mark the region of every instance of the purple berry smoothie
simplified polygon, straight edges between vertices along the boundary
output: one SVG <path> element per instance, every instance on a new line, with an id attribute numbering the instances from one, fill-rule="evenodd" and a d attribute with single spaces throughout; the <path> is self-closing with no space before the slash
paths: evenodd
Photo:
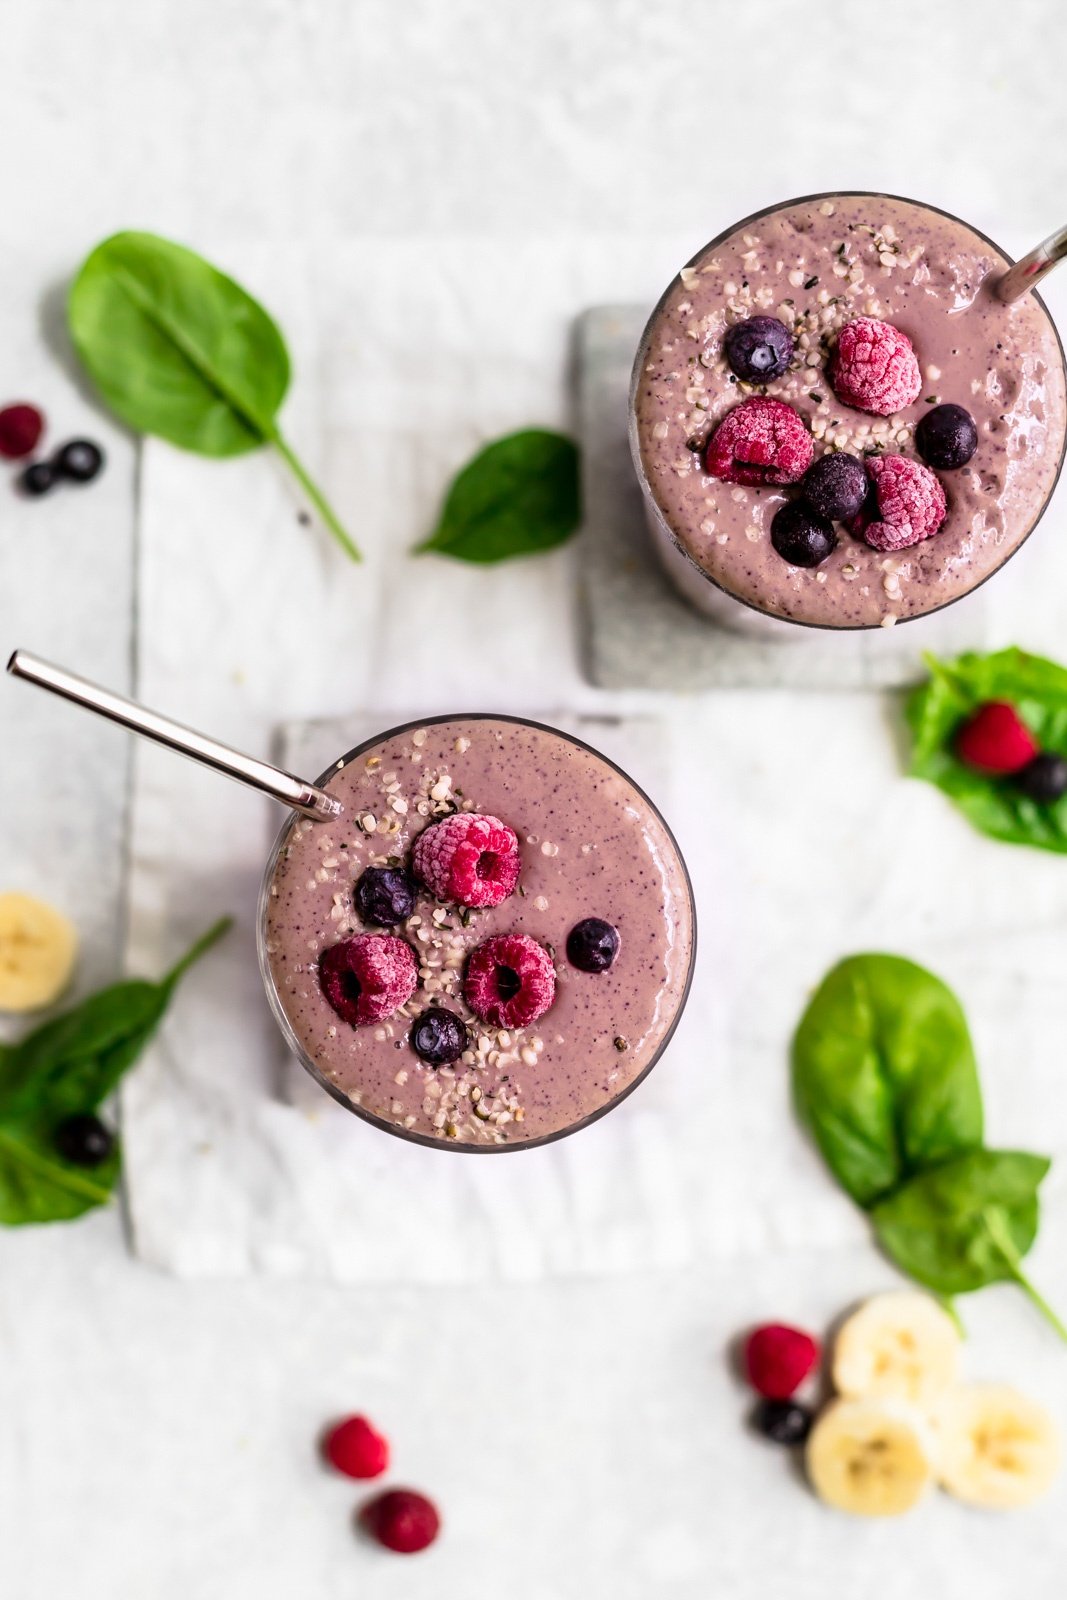
<path id="1" fill-rule="evenodd" d="M 657 810 L 620 770 L 583 743 L 546 726 L 501 716 L 461 716 L 402 727 L 351 753 L 318 782 L 346 807 L 339 823 L 294 819 L 283 831 L 266 872 L 260 924 L 261 952 L 269 998 L 291 1047 L 333 1096 L 382 1128 L 426 1143 L 477 1151 L 523 1148 L 572 1131 L 618 1103 L 653 1066 L 671 1035 L 687 996 L 696 937 L 689 878 L 672 836 Z M 353 887 L 367 866 L 409 865 L 413 841 L 428 825 L 459 810 L 487 813 L 506 822 L 518 835 L 521 864 L 517 890 L 497 906 L 478 910 L 443 904 L 421 887 L 412 916 L 391 930 L 363 926 L 355 906 Z M 410 941 L 419 958 L 420 985 L 402 1009 L 377 1024 L 353 1027 L 335 1013 L 319 988 L 318 961 L 324 950 L 350 935 L 384 930 Z M 549 1010 L 526 1028 L 496 1029 L 478 1020 L 464 1001 L 463 976 L 468 957 L 485 939 L 507 933 L 523 933 L 548 949 L 555 967 L 555 998 Z M 468 1048 L 453 1065 L 432 1067 L 417 1056 L 408 1038 L 414 1021 L 430 1006 L 444 1007 L 468 1024 Z M 603 919 L 619 931 L 619 953 L 606 972 L 578 971 L 566 958 L 567 933 L 590 916 Z"/>
<path id="2" fill-rule="evenodd" d="M 633 372 L 631 432 L 635 458 L 661 555 L 686 594 L 712 614 L 725 595 L 778 619 L 831 628 L 888 626 L 937 609 L 973 590 L 1003 564 L 1031 532 L 1052 493 L 1063 458 L 1067 420 L 1063 351 L 1048 311 L 1033 292 L 1007 306 L 992 291 L 1010 261 L 993 243 L 958 219 L 912 200 L 846 192 L 797 200 L 751 217 L 701 251 L 670 286 L 648 325 Z M 794 406 L 814 435 L 816 459 L 830 449 L 915 455 L 914 430 L 932 404 L 952 402 L 969 410 L 978 428 L 978 449 L 966 466 L 938 474 L 948 500 L 948 515 L 937 534 L 893 555 L 877 551 L 838 525 L 838 548 L 816 568 L 795 567 L 774 552 L 769 524 L 790 491 L 730 485 L 703 472 L 700 448 L 724 414 L 751 392 L 765 392 Z M 912 340 L 924 382 L 918 400 L 889 418 L 842 405 L 827 380 L 828 360 L 842 324 L 862 316 L 890 322 Z M 782 376 L 756 391 L 733 376 L 721 353 L 727 327 L 757 313 L 779 318 L 796 339 L 792 364 Z"/>

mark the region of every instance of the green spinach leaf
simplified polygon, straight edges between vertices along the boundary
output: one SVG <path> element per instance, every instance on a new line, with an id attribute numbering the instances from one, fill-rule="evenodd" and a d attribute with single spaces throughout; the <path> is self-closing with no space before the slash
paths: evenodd
<path id="1" fill-rule="evenodd" d="M 519 555 L 545 551 L 564 543 L 576 530 L 580 521 L 579 462 L 577 447 L 567 437 L 547 430 L 531 429 L 510 434 L 484 447 L 454 478 L 433 534 L 418 548 L 419 552 L 435 552 L 473 563 L 494 563 Z"/>
<path id="2" fill-rule="evenodd" d="M 801 1119 L 810 1130 L 838 1182 L 860 1206 L 870 1207 L 919 1170 L 982 1143 L 983 1114 L 975 1057 L 964 1013 L 952 992 L 936 976 L 900 956 L 868 954 L 847 958 L 831 970 L 809 1003 L 795 1035 L 792 1056 L 794 1096 Z"/>
<path id="3" fill-rule="evenodd" d="M 914 738 L 909 773 L 941 788 L 976 828 L 994 839 L 1067 854 L 1067 796 L 1045 806 L 1026 797 L 1009 779 L 985 776 L 961 762 L 954 752 L 954 739 L 960 723 L 983 703 L 995 699 L 1012 703 L 1044 749 L 1067 757 L 1067 670 L 1051 661 L 1012 647 L 989 655 L 969 653 L 947 662 L 927 655 L 931 678 L 912 693 L 905 712 Z"/>
<path id="4" fill-rule="evenodd" d="M 126 231 L 106 239 L 92 251 L 77 274 L 69 295 L 68 322 L 75 349 L 109 407 L 132 429 L 162 438 L 184 449 L 212 457 L 231 457 L 267 444 L 280 452 L 335 537 L 352 559 L 360 559 L 357 548 L 279 430 L 276 417 L 289 385 L 290 364 L 285 342 L 274 320 L 241 286 L 192 251 L 151 233 Z"/>
<path id="5" fill-rule="evenodd" d="M 1067 1330 L 1022 1272 L 1021 1263 L 1036 1238 L 1039 1224 L 1038 1189 L 1051 1164 L 1046 1158 L 1023 1152 L 976 1149 L 918 1175 L 872 1209 L 871 1216 L 876 1235 L 885 1252 L 909 1275 L 939 1295 L 950 1296 L 972 1292 L 995 1282 L 1016 1282 L 1066 1339 Z"/>
<path id="6" fill-rule="evenodd" d="M 121 1156 L 117 1147 L 105 1163 L 89 1171 L 63 1160 L 54 1146 L 55 1127 L 71 1115 L 94 1112 L 140 1055 L 161 1020 L 182 975 L 228 930 L 230 919 L 224 919 L 208 930 L 158 984 L 136 979 L 110 986 L 46 1023 L 0 1055 L 0 1224 L 16 1225 L 74 1218 L 108 1200 L 119 1177 Z"/>

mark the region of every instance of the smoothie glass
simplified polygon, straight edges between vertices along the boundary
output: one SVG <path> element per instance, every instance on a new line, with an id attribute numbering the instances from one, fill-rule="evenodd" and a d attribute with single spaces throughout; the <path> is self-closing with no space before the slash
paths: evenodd
<path id="1" fill-rule="evenodd" d="M 694 971 L 696 924 L 691 880 L 673 835 L 653 802 L 616 764 L 576 736 L 526 718 L 468 712 L 403 724 L 360 744 L 311 784 L 22 650 L 6 663 L 9 672 L 283 803 L 291 810 L 268 860 L 258 903 L 257 936 L 260 967 L 270 1007 L 289 1048 L 324 1089 L 367 1122 L 415 1143 L 490 1153 L 545 1144 L 596 1121 L 641 1083 L 666 1049 L 686 1004 Z"/>
<path id="2" fill-rule="evenodd" d="M 1045 305 L 1032 289 L 1008 305 L 1000 294 L 1032 260 L 1031 284 L 1052 265 L 1047 243 L 1009 273 L 1011 258 L 983 233 L 936 207 L 877 192 L 842 191 L 806 196 L 762 209 L 720 233 L 684 267 L 656 305 L 639 344 L 631 381 L 629 420 L 631 448 L 653 544 L 672 583 L 693 606 L 724 627 L 779 639 L 801 639 L 800 628 L 869 629 L 929 614 L 965 596 L 998 571 L 1027 538 L 1048 504 L 1063 463 L 1067 432 L 1063 346 Z M 765 390 L 795 407 L 815 436 L 817 456 L 823 448 L 914 454 L 913 427 L 932 403 L 954 402 L 975 414 L 979 448 L 964 469 L 940 474 L 950 510 L 938 534 L 889 558 L 841 531 L 836 551 L 816 570 L 790 567 L 770 546 L 769 523 L 789 492 L 768 487 L 742 489 L 705 476 L 698 448 L 745 391 L 720 356 L 724 326 L 756 313 L 782 319 L 798 339 L 792 367 Z M 828 351 L 842 322 L 865 316 L 892 323 L 912 338 L 924 385 L 915 403 L 886 420 L 845 406 L 834 396 L 825 372 Z"/>
<path id="3" fill-rule="evenodd" d="M 273 1015 L 291 1051 L 317 1082 L 341 1104 L 380 1129 L 420 1144 L 477 1153 L 524 1149 L 552 1142 L 597 1120 L 631 1093 L 653 1069 L 673 1036 L 691 987 L 696 937 L 692 887 L 676 842 L 656 806 L 619 767 L 582 740 L 530 719 L 476 712 L 402 724 L 361 743 L 323 773 L 317 783 L 327 794 L 344 794 L 345 827 L 290 818 L 282 826 L 266 867 L 259 900 L 258 941 L 262 976 Z M 303 952 L 335 915 L 335 888 L 370 865 L 407 859 L 421 773 L 436 773 L 444 750 L 459 792 L 472 780 L 463 760 L 501 759 L 469 793 L 476 810 L 496 812 L 516 827 L 523 867 L 517 892 L 492 910 L 476 913 L 467 929 L 427 898 L 420 898 L 413 916 L 390 932 L 425 942 L 416 949 L 437 966 L 422 969 L 428 988 L 438 991 L 442 958 L 454 966 L 446 992 L 416 992 L 402 1014 L 379 1027 L 347 1029 L 324 1001 L 314 974 L 315 951 Z M 488 936 L 518 932 L 535 937 L 552 951 L 558 976 L 554 1004 L 526 1028 L 497 1029 L 466 1012 L 459 976 L 463 960 Z M 433 1071 L 409 1047 L 412 1018 L 437 1003 L 464 1015 L 471 1034 L 463 1059 Z M 594 975 L 573 970 L 563 955 L 569 929 L 585 910 L 614 918 L 622 944 L 611 970 Z M 380 841 L 381 780 L 397 773 L 403 807 L 397 832 Z M 359 818 L 375 817 L 375 834 L 359 839 Z M 560 789 L 566 797 L 559 811 L 553 802 Z M 603 837 L 619 825 L 625 834 Z"/>

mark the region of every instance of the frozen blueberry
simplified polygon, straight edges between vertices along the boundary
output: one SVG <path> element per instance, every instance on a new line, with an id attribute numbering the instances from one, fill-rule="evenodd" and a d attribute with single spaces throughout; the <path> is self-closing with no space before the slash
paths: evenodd
<path id="1" fill-rule="evenodd" d="M 866 471 L 861 461 L 845 452 L 833 451 L 824 455 L 810 467 L 801 482 L 801 493 L 808 506 L 820 517 L 832 522 L 845 520 L 856 515 L 864 504 L 870 486 Z"/>
<path id="2" fill-rule="evenodd" d="M 56 1150 L 66 1161 L 77 1166 L 96 1167 L 106 1160 L 114 1148 L 114 1135 L 94 1114 L 75 1114 L 61 1121 L 55 1129 L 53 1137 Z"/>
<path id="3" fill-rule="evenodd" d="M 818 565 L 830 555 L 836 546 L 837 538 L 830 523 L 800 502 L 789 502 L 776 511 L 771 524 L 771 543 L 781 557 L 792 565 L 811 568 Z"/>
<path id="4" fill-rule="evenodd" d="M 978 433 L 973 417 L 962 406 L 946 403 L 934 407 L 922 416 L 915 430 L 915 446 L 922 459 L 932 468 L 944 470 L 959 468 L 971 459 L 978 446 Z"/>
<path id="5" fill-rule="evenodd" d="M 414 910 L 416 889 L 413 879 L 403 868 L 368 867 L 358 880 L 355 892 L 355 902 L 358 913 L 365 923 L 386 927 L 392 927 L 407 919 Z"/>
<path id="6" fill-rule="evenodd" d="M 49 492 L 57 482 L 56 470 L 51 462 L 43 460 L 32 463 L 21 472 L 17 481 L 23 493 L 32 497 L 39 497 Z"/>
<path id="7" fill-rule="evenodd" d="M 442 1066 L 458 1060 L 467 1047 L 468 1039 L 467 1030 L 462 1020 L 453 1013 L 441 1007 L 430 1007 L 414 1022 L 410 1034 L 410 1043 L 416 1054 L 431 1066 Z"/>
<path id="8" fill-rule="evenodd" d="M 567 937 L 566 951 L 569 962 L 579 970 L 592 973 L 599 973 L 608 969 L 616 958 L 620 945 L 620 939 L 617 929 L 611 924 L 599 918 L 587 918 L 575 925 Z"/>
<path id="9" fill-rule="evenodd" d="M 723 347 L 727 362 L 738 378 L 750 383 L 766 383 L 786 372 L 793 353 L 794 341 L 784 324 L 775 318 L 764 316 L 753 316 L 731 326 L 725 334 Z"/>
<path id="10" fill-rule="evenodd" d="M 759 1401 L 752 1414 L 752 1425 L 761 1433 L 776 1443 L 791 1446 L 803 1443 L 809 1434 L 814 1418 L 809 1409 L 793 1400 L 765 1398 Z"/>
<path id="11" fill-rule="evenodd" d="M 1046 752 L 1038 755 L 1015 775 L 1014 783 L 1027 797 L 1039 804 L 1045 805 L 1054 803 L 1067 793 L 1067 760 L 1051 752 Z"/>
<path id="12" fill-rule="evenodd" d="M 57 474 L 73 482 L 82 483 L 90 482 L 99 474 L 104 464 L 104 453 L 95 443 L 86 439 L 76 439 L 69 442 L 58 451 L 54 459 L 54 466 Z"/>

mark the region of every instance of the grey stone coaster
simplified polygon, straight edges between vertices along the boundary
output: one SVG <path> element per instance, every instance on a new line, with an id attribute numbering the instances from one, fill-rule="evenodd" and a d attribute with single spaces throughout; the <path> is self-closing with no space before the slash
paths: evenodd
<path id="1" fill-rule="evenodd" d="M 645 308 L 624 305 L 589 308 L 579 319 L 575 336 L 579 427 L 582 442 L 585 525 L 580 558 L 586 619 L 586 666 L 591 682 L 604 687 L 682 691 L 726 687 L 784 687 L 817 690 L 903 686 L 920 677 L 922 650 L 951 654 L 985 644 L 987 612 L 982 590 L 942 612 L 891 629 L 835 633 L 796 627 L 785 640 L 765 641 L 730 632 L 705 619 L 677 595 L 661 569 L 646 528 L 642 498 L 631 463 L 627 435 L 628 390 L 632 360 L 648 313 Z"/>

